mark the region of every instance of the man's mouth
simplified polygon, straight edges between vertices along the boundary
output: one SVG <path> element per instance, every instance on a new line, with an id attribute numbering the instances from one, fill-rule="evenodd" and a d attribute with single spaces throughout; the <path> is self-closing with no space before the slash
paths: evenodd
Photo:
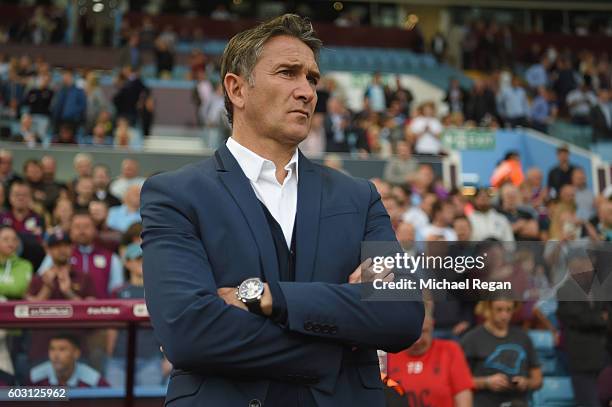
<path id="1" fill-rule="evenodd" d="M 294 110 L 289 113 L 296 113 L 301 114 L 307 117 L 311 116 L 310 115 L 310 113 L 308 111 L 304 110 Z"/>

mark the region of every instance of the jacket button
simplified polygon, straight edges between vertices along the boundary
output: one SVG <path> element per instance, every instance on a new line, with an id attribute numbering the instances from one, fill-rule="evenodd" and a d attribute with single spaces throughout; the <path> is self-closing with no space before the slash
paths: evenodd
<path id="1" fill-rule="evenodd" d="M 248 406 L 251 407 L 261 407 L 262 404 L 261 403 L 258 399 L 254 399 L 250 401 Z"/>
<path id="2" fill-rule="evenodd" d="M 307 332 L 308 331 L 312 330 L 313 327 L 312 322 L 308 321 L 307 320 L 304 324 L 304 328 Z"/>

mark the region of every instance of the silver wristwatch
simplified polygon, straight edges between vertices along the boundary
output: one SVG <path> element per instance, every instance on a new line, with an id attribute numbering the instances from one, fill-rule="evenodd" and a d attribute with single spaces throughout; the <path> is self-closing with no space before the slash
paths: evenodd
<path id="1" fill-rule="evenodd" d="M 261 305 L 261 301 L 264 291 L 264 282 L 259 278 L 255 277 L 253 278 L 249 278 L 243 281 L 237 288 L 236 294 L 237 298 L 245 304 L 249 310 L 251 312 L 262 315 Z"/>

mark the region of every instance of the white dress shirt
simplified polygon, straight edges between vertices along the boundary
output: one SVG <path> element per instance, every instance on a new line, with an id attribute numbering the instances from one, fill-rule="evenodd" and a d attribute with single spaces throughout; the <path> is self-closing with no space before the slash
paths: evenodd
<path id="1" fill-rule="evenodd" d="M 288 246 L 290 248 L 297 207 L 298 177 L 298 153 L 297 149 L 288 164 L 284 167 L 288 172 L 282 184 L 279 183 L 276 177 L 276 167 L 273 162 L 262 157 L 240 144 L 231 137 L 227 141 L 226 145 L 248 179 L 257 197 L 265 206 L 281 227 Z"/>

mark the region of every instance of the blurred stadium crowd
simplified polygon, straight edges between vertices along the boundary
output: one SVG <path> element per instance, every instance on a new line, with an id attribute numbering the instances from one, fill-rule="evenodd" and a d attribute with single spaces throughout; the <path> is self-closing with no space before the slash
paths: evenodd
<path id="1" fill-rule="evenodd" d="M 587 185 L 586 169 L 573 165 L 566 146 L 557 149 L 558 165 L 546 174 L 536 166 L 522 173 L 519 154 L 509 151 L 490 178 L 491 189 L 481 188 L 468 197 L 460 189 L 448 190 L 431 165 L 418 162 L 412 155 L 446 155 L 441 136 L 447 127 L 530 127 L 544 132 L 558 119 L 593 128 L 593 142 L 612 140 L 612 109 L 609 99 L 612 77 L 609 55 L 584 50 L 577 52 L 536 45 L 516 59 L 508 27 L 479 21 L 467 26 L 462 43 L 463 69 L 480 71 L 468 90 L 453 78 L 446 89 L 447 112 L 441 117 L 434 102 L 414 103 L 414 93 L 399 82 L 385 84 L 376 72 L 363 97 L 363 110 L 351 111 L 347 106 L 345 92 L 330 76 L 321 79 L 311 133 L 301 147 L 307 153 L 352 153 L 360 158 L 379 157 L 387 160 L 383 178 L 372 179 L 389 214 L 398 239 L 407 252 L 416 254 L 420 242 L 444 241 L 461 251 L 462 242 L 484 242 L 494 266 L 507 280 L 522 274 L 525 289 L 561 290 L 565 282 L 560 260 L 584 261 L 575 244 L 581 242 L 612 241 L 612 189 L 596 196 Z M 533 303 L 503 300 L 480 302 L 459 299 L 432 304 L 420 340 L 407 351 L 385 357 L 383 373 L 390 405 L 468 406 L 473 392 L 476 406 L 547 405 L 544 398 L 573 388 L 574 405 L 593 406 L 612 401 L 612 368 L 609 363 L 612 343 L 611 303 L 592 301 L 559 302 L 553 297 Z M 54 157 L 27 160 L 22 168 L 14 168 L 10 146 L 0 151 L 0 295 L 8 300 L 143 298 L 139 203 L 140 187 L 149 174 L 140 174 L 137 158 L 124 159 L 120 169 L 110 169 L 84 152 L 75 155 L 73 179 L 56 180 Z M 143 53 L 154 53 L 157 79 L 170 79 L 176 63 L 176 43 L 203 40 L 201 33 L 176 32 L 171 26 L 157 27 L 147 18 L 137 27 L 123 22 L 120 33 L 120 65 L 114 72 L 114 93 L 109 99 L 100 88 L 100 71 L 58 67 L 24 55 L 0 55 L 0 114 L 6 123 L 0 130 L 0 139 L 32 146 L 66 144 L 139 150 L 154 125 L 155 101 L 141 73 Z M 107 329 L 82 332 L 0 331 L 0 382 L 122 387 L 125 377 L 125 332 Z M 197 123 L 206 128 L 208 147 L 216 148 L 229 136 L 217 58 L 194 49 L 185 75 L 193 82 L 192 102 L 198 107 Z M 62 42 L 67 26 L 62 13 L 38 8 L 30 20 L 0 32 L 0 40 L 50 45 Z M 138 335 L 137 385 L 164 385 L 171 368 L 151 334 L 144 331 Z M 503 242 L 540 241 L 546 248 L 542 257 L 527 256 L 508 263 Z M 446 61 L 446 38 L 438 33 L 427 50 L 441 62 Z M 542 377 L 567 378 L 554 389 L 542 388 Z M 329 155 L 326 164 L 342 170 L 340 158 Z M 81 43 L 92 44 L 94 33 L 83 29 Z M 221 7 L 212 17 L 221 20 L 233 17 Z M 357 23 L 349 14 L 336 23 L 342 26 Z M 542 399 L 531 398 L 538 389 Z"/>

